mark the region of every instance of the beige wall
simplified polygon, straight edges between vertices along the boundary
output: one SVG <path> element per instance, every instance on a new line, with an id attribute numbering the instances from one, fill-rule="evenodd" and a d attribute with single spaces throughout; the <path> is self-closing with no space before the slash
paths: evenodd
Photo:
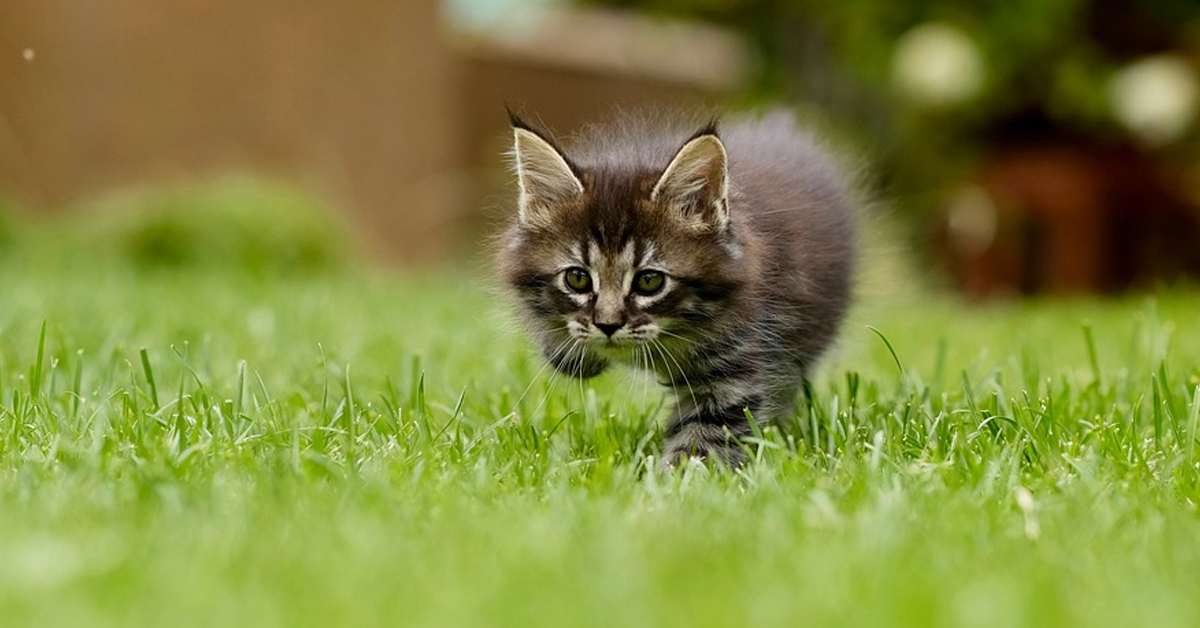
<path id="1" fill-rule="evenodd" d="M 447 208 L 445 174 L 462 161 L 457 125 L 454 66 L 438 32 L 435 0 L 379 2 L 372 0 L 105 0 L 99 3 L 70 0 L 7 0 L 0 23 L 0 188 L 33 208 L 52 209 L 104 188 L 149 180 L 246 169 L 295 178 L 354 212 L 375 244 L 403 259 L 430 258 L 443 248 Z"/>

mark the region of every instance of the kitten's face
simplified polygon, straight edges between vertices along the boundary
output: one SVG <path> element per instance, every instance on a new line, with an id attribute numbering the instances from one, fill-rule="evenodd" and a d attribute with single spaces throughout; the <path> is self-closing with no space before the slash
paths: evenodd
<path id="1" fill-rule="evenodd" d="M 655 245 L 644 240 L 629 241 L 617 251 L 607 250 L 592 239 L 568 252 L 569 266 L 557 270 L 551 288 L 560 292 L 565 328 L 569 336 L 607 349 L 647 343 L 658 338 L 674 304 L 667 298 L 676 286 L 665 264 L 655 257 Z"/>
<path id="2" fill-rule="evenodd" d="M 728 235 L 725 151 L 712 131 L 698 135 L 685 144 L 661 172 L 626 172 L 617 167 L 601 170 L 581 171 L 539 134 L 519 126 L 515 128 L 514 158 L 520 186 L 519 219 L 510 234 L 505 262 L 509 283 L 517 289 L 525 306 L 537 317 L 540 329 L 554 337 L 579 341 L 600 354 L 618 356 L 644 344 L 684 339 L 714 318 L 721 299 L 730 295 L 735 283 L 730 277 L 736 252 Z"/>
<path id="3" fill-rule="evenodd" d="M 689 247 L 669 234 L 657 234 L 648 226 L 653 220 L 637 220 L 628 234 L 606 234 L 602 220 L 592 228 L 583 228 L 592 212 L 583 211 L 557 223 L 562 227 L 541 233 L 527 232 L 516 238 L 521 272 L 516 283 L 525 304 L 536 314 L 540 328 L 561 338 L 579 341 L 601 354 L 616 357 L 628 354 L 639 346 L 684 337 L 688 321 L 702 321 L 707 303 L 696 295 L 696 284 L 687 278 L 702 271 L 689 256 L 689 249 L 710 247 Z M 636 210 L 625 213 L 629 220 Z"/>

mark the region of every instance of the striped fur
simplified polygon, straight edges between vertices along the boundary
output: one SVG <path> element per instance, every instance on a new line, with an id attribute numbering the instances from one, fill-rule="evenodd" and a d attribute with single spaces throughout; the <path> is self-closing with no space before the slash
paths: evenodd
<path id="1" fill-rule="evenodd" d="M 784 114 L 739 122 L 722 129 L 681 118 L 626 115 L 611 123 L 589 127 L 562 148 L 553 137 L 514 116 L 514 167 L 521 187 L 517 219 L 506 234 L 498 262 L 544 355 L 558 371 L 579 377 L 593 377 L 615 362 L 651 370 L 679 401 L 665 427 L 664 462 L 674 464 L 686 456 L 717 458 L 734 466 L 745 461 L 740 439 L 753 433 L 747 414 L 760 421 L 789 413 L 806 372 L 832 341 L 849 302 L 854 251 L 851 197 L 832 162 Z"/>

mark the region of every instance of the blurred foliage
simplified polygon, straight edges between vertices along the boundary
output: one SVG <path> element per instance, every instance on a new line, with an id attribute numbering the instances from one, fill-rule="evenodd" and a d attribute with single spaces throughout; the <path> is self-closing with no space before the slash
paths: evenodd
<path id="1" fill-rule="evenodd" d="M 1200 46 L 1197 4 L 1189 0 L 827 0 L 583 0 L 590 4 L 636 9 L 663 15 L 703 19 L 723 24 L 745 35 L 761 60 L 747 97 L 751 102 L 783 101 L 811 103 L 830 112 L 857 134 L 859 143 L 876 159 L 881 184 L 908 209 L 920 212 L 930 209 L 932 195 L 963 176 L 986 150 L 989 139 L 1025 132 L 1070 134 L 1109 144 L 1130 140 L 1110 111 L 1108 91 L 1112 77 L 1123 65 L 1144 56 L 1171 52 L 1191 56 Z M 895 74 L 897 44 L 908 33 L 922 24 L 943 24 L 966 36 L 982 60 L 983 80 L 968 100 L 936 106 L 915 102 L 898 87 Z"/>
<path id="2" fill-rule="evenodd" d="M 208 182 L 134 188 L 107 193 L 79 203 L 62 214 L 63 219 L 34 223 L 16 247 L 26 255 L 61 256 L 63 248 L 75 255 L 97 260 L 114 260 L 147 269 L 201 266 L 237 268 L 252 273 L 313 273 L 344 267 L 353 260 L 350 231 L 329 206 L 287 184 L 248 177 L 227 177 Z M 5 238 L 5 213 L 16 217 L 16 213 L 0 211 L 0 245 Z"/>

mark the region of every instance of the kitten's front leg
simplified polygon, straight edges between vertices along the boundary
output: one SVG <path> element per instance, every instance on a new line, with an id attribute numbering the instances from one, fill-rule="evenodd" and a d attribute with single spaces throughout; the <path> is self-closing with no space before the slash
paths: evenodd
<path id="1" fill-rule="evenodd" d="M 728 466 L 736 468 L 748 460 L 741 439 L 754 433 L 746 413 L 747 408 L 754 410 L 754 403 L 742 402 L 722 405 L 698 404 L 685 413 L 678 412 L 666 429 L 663 459 L 664 466 L 668 468 L 675 466 L 685 459 L 691 457 L 719 460 Z"/>

